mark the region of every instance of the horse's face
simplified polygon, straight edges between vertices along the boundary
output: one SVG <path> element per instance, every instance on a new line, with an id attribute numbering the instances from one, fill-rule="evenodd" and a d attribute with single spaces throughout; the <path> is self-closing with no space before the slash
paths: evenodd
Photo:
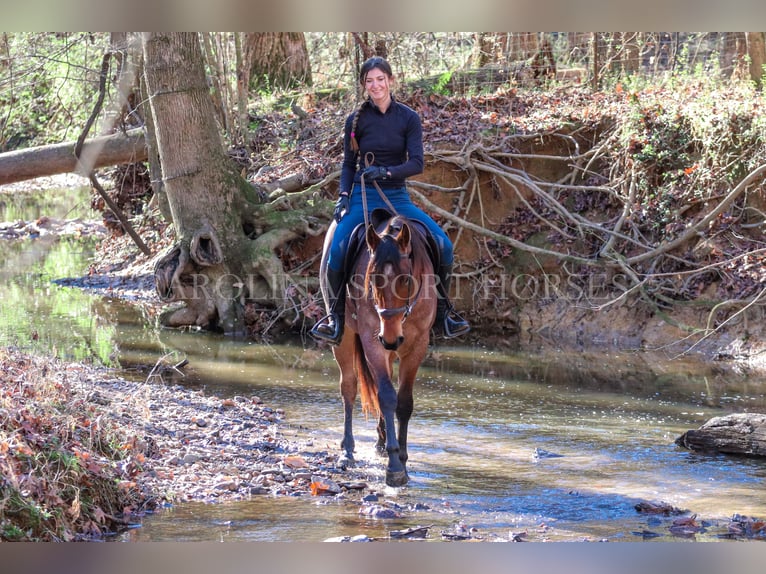
<path id="1" fill-rule="evenodd" d="M 371 255 L 365 281 L 368 289 L 371 293 L 380 322 L 379 333 L 379 340 L 387 350 L 397 350 L 404 341 L 403 325 L 411 310 L 414 295 L 418 290 L 412 275 L 412 264 L 409 226 L 405 223 L 398 223 L 395 218 L 381 234 L 377 233 L 371 224 L 367 230 L 367 242 Z"/>

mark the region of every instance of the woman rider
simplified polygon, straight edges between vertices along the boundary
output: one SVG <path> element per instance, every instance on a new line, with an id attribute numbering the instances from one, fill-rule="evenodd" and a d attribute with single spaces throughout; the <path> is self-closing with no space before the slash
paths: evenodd
<path id="1" fill-rule="evenodd" d="M 345 282 L 344 261 L 351 233 L 358 224 L 364 221 L 361 185 L 361 176 L 372 187 L 376 181 L 397 213 L 406 217 L 423 223 L 433 236 L 441 251 L 440 266 L 437 270 L 439 298 L 434 329 L 449 338 L 465 334 L 470 330 L 469 324 L 455 312 L 448 298 L 453 259 L 453 246 L 445 232 L 424 212 L 412 203 L 406 188 L 406 178 L 423 172 L 424 161 L 421 121 L 417 113 L 395 99 L 391 93 L 393 74 L 390 64 L 382 57 L 373 57 L 364 62 L 358 78 L 369 98 L 346 119 L 344 133 L 344 156 L 339 187 L 340 191 L 334 213 L 337 225 L 327 258 L 327 276 L 329 301 L 325 301 L 329 314 L 314 325 L 310 333 L 315 337 L 336 344 L 342 339 L 345 315 Z M 388 208 L 376 192 L 367 194 L 367 206 L 369 212 L 378 207 Z M 365 165 L 367 156 L 375 159 L 371 165 Z"/>

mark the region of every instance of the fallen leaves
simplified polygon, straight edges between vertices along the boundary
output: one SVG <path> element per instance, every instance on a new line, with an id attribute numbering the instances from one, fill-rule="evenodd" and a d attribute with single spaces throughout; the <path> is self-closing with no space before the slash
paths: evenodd
<path id="1" fill-rule="evenodd" d="M 333 496 L 339 494 L 342 490 L 340 486 L 332 480 L 325 478 L 314 478 L 310 484 L 310 488 L 312 496 Z"/>
<path id="2" fill-rule="evenodd" d="M 669 528 L 669 530 L 674 536 L 690 537 L 704 530 L 703 527 L 697 520 L 697 515 L 693 513 L 693 515 L 676 519 Z"/>
<path id="3" fill-rule="evenodd" d="M 95 412 L 95 408 L 74 390 L 73 384 L 83 373 L 82 369 L 68 368 L 53 359 L 26 356 L 3 349 L 0 353 L 0 401 L 5 416 L 0 418 L 0 473 L 4 480 L 4 495 L 0 501 L 0 516 L 4 524 L 0 537 L 15 540 L 74 540 L 112 533 L 118 521 L 116 517 L 125 506 L 143 507 L 148 500 L 140 494 L 135 482 L 122 482 L 123 474 L 114 457 L 130 459 L 132 452 L 120 452 L 115 446 L 127 440 L 127 434 L 117 423 L 104 421 Z"/>
<path id="4" fill-rule="evenodd" d="M 645 501 L 641 501 L 634 506 L 635 510 L 640 513 L 647 514 L 661 514 L 666 516 L 682 514 L 684 511 L 665 502 L 656 503 Z"/>
<path id="5" fill-rule="evenodd" d="M 735 514 L 731 519 L 728 525 L 728 537 L 755 539 L 761 540 L 766 539 L 766 521 L 756 518 Z"/>

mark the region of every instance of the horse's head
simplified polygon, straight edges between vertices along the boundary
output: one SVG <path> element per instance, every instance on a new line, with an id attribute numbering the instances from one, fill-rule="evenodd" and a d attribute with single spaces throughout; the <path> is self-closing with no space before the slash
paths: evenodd
<path id="1" fill-rule="evenodd" d="M 367 226 L 366 239 L 371 256 L 365 277 L 365 288 L 371 295 L 380 321 L 379 340 L 387 350 L 397 350 L 404 341 L 403 324 L 409 315 L 416 300 L 419 288 L 413 275 L 411 232 L 409 225 L 399 217 L 394 217 L 380 234 L 373 225 Z"/>

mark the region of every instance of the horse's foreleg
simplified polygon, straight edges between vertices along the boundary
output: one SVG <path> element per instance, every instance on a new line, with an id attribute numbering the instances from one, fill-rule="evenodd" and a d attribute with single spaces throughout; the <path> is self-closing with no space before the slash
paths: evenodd
<path id="1" fill-rule="evenodd" d="M 397 407 L 396 412 L 398 423 L 399 458 L 406 471 L 406 465 L 408 458 L 407 446 L 408 424 L 413 411 L 413 380 L 408 384 L 400 382 Z"/>
<path id="2" fill-rule="evenodd" d="M 344 413 L 344 427 L 343 438 L 341 442 L 341 446 L 343 453 L 339 461 L 340 468 L 345 468 L 354 464 L 354 460 L 355 440 L 353 436 L 353 427 L 352 422 L 353 418 L 354 398 L 348 399 L 344 393 L 343 397 Z"/>
<path id="3" fill-rule="evenodd" d="M 414 409 L 413 390 L 418 369 L 425 354 L 425 348 L 416 351 L 402 358 L 399 367 L 398 396 L 396 413 L 399 425 L 398 430 L 399 456 L 400 460 L 406 471 L 406 465 L 408 458 L 408 452 L 407 448 L 408 440 L 408 424 Z"/>
<path id="4" fill-rule="evenodd" d="M 390 379 L 388 377 L 380 381 L 378 387 L 378 396 L 381 413 L 385 427 L 385 447 L 388 458 L 388 465 L 386 471 L 386 483 L 390 486 L 401 486 L 407 483 L 408 479 L 405 468 L 400 459 L 400 446 L 397 439 L 395 421 L 397 406 L 397 394 Z"/>

